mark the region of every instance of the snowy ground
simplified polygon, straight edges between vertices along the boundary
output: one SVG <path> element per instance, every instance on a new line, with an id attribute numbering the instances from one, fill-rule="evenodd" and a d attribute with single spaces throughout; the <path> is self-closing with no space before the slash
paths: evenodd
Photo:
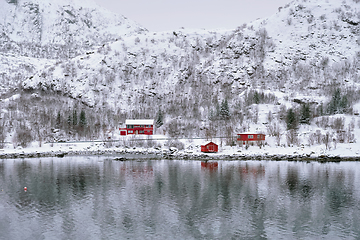
<path id="1" fill-rule="evenodd" d="M 339 143 L 327 150 L 324 144 L 311 146 L 295 146 L 291 147 L 285 146 L 276 146 L 274 137 L 267 137 L 266 144 L 261 148 L 256 145 L 247 147 L 241 146 L 225 146 L 225 140 L 217 139 L 212 140 L 219 145 L 219 153 L 201 153 L 200 146 L 209 142 L 204 139 L 181 139 L 177 141 L 183 143 L 184 149 L 180 150 L 174 147 L 169 147 L 169 141 L 162 135 L 154 135 L 151 146 L 146 146 L 139 147 L 129 145 L 129 141 L 134 138 L 131 136 L 122 137 L 112 142 L 100 142 L 102 141 L 86 142 L 56 143 L 44 143 L 41 147 L 35 142 L 30 146 L 26 148 L 14 148 L 12 144 L 7 144 L 4 148 L 0 150 L 0 158 L 4 159 L 9 158 L 54 156 L 55 157 L 61 157 L 65 155 L 102 155 L 106 154 L 120 156 L 123 154 L 138 154 L 176 159 L 176 158 L 197 159 L 266 159 L 283 160 L 290 159 L 317 160 L 321 158 L 331 159 L 332 158 L 348 160 L 360 160 L 360 144 L 356 143 Z M 148 141 L 145 137 L 142 141 Z"/>

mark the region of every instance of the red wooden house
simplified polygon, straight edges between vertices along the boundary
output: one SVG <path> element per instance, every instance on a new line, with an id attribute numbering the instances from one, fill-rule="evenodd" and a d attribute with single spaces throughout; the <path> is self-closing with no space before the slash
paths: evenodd
<path id="1" fill-rule="evenodd" d="M 201 145 L 201 152 L 205 152 L 209 153 L 218 152 L 218 145 L 212 142 L 209 143 L 205 145 Z"/>
<path id="2" fill-rule="evenodd" d="M 237 141 L 242 141 L 244 145 L 245 144 L 249 142 L 253 142 L 256 141 L 261 142 L 265 141 L 265 134 L 259 133 L 240 133 L 242 134 L 237 134 Z"/>
<path id="3" fill-rule="evenodd" d="M 120 135 L 131 135 L 135 134 L 144 135 L 153 135 L 154 125 L 154 120 L 150 119 L 135 119 L 137 120 L 131 119 L 127 119 L 125 123 L 126 127 L 124 128 L 119 128 L 120 132 Z"/>

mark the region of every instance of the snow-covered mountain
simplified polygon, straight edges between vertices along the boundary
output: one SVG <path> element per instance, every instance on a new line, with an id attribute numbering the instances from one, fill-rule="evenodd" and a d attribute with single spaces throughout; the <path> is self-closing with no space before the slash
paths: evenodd
<path id="1" fill-rule="evenodd" d="M 32 76 L 24 82 L 24 88 L 55 90 L 75 98 L 81 98 L 83 102 L 91 106 L 103 104 L 101 98 L 113 108 L 118 107 L 125 111 L 135 109 L 138 99 L 153 97 L 169 100 L 176 99 L 182 96 L 193 99 L 194 97 L 207 98 L 211 96 L 233 99 L 248 88 L 278 90 L 296 92 L 300 90 L 306 94 L 325 95 L 335 85 L 357 87 L 359 83 L 360 27 L 360 4 L 354 0 L 320 0 L 309 0 L 307 1 L 294 1 L 281 9 L 270 18 L 256 21 L 242 26 L 235 30 L 218 32 L 212 31 L 202 31 L 192 32 L 183 29 L 171 32 L 155 33 L 128 36 L 100 47 L 96 51 L 81 55 L 61 64 L 50 66 Z"/>
<path id="2" fill-rule="evenodd" d="M 71 58 L 101 44 L 114 41 L 124 36 L 136 34 L 146 31 L 144 28 L 120 15 L 115 14 L 94 4 L 91 0 L 87 1 L 62 0 L 58 1 L 42 0 L 0 0 L 0 14 L 1 18 L 0 25 L 0 51 L 13 54 L 37 58 L 60 59 Z"/>
<path id="3" fill-rule="evenodd" d="M 173 31 L 155 33 L 149 32 L 122 16 L 118 16 L 96 6 L 91 2 L 62 1 L 55 3 L 45 0 L 30 0 L 8 1 L 0 0 L 1 50 L 2 92 L 6 92 L 8 86 L 19 86 L 19 91 L 61 95 L 78 101 L 91 109 L 111 112 L 120 118 L 112 121 L 121 121 L 125 118 L 154 118 L 159 109 L 166 113 L 170 128 L 180 128 L 173 131 L 201 135 L 200 129 L 207 129 L 210 121 L 219 113 L 220 101 L 228 100 L 235 129 L 248 130 L 251 126 L 262 131 L 266 125 L 258 125 L 259 103 L 270 104 L 261 110 L 265 114 L 271 110 L 282 121 L 287 108 L 299 108 L 306 103 L 311 103 L 313 117 L 321 115 L 322 109 L 330 100 L 336 89 L 341 89 L 341 96 L 347 96 L 345 107 L 350 109 L 360 98 L 360 0 L 296 0 L 279 9 L 273 16 L 242 25 L 236 29 L 219 31 L 178 29 Z"/>
<path id="4" fill-rule="evenodd" d="M 113 42 L 125 36 L 136 35 L 148 31 L 134 22 L 100 7 L 91 1 L 83 1 L 63 0 L 59 1 L 37 0 L 0 0 L 0 60 L 2 64 L 0 68 L 2 78 L 0 91 L 3 93 L 8 89 L 13 89 L 25 79 L 49 65 L 54 65 L 59 62 L 77 56 L 109 42 Z"/>

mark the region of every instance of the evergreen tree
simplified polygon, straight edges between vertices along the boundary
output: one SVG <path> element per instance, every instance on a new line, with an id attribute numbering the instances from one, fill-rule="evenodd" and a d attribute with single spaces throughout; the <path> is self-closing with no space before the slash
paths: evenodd
<path id="1" fill-rule="evenodd" d="M 310 112 L 310 104 L 306 103 L 308 104 L 303 104 L 301 110 L 300 124 L 301 123 L 306 124 L 310 124 L 310 117 L 311 113 Z"/>
<path id="2" fill-rule="evenodd" d="M 69 129 L 72 125 L 72 123 L 73 123 L 71 114 L 69 114 L 67 121 Z"/>
<path id="3" fill-rule="evenodd" d="M 335 114 L 340 112 L 340 111 L 341 93 L 339 88 L 337 89 L 336 89 L 334 93 L 330 102 L 329 102 L 327 111 L 329 115 Z"/>
<path id="4" fill-rule="evenodd" d="M 60 110 L 57 115 L 56 122 L 56 126 L 59 128 L 61 124 L 61 117 Z"/>
<path id="5" fill-rule="evenodd" d="M 346 95 L 343 95 L 339 104 L 339 113 L 346 113 L 348 109 L 348 100 Z"/>
<path id="6" fill-rule="evenodd" d="M 85 111 L 83 110 L 82 109 L 80 115 L 79 120 L 79 124 L 81 127 L 85 127 L 87 123 L 86 118 Z"/>
<path id="7" fill-rule="evenodd" d="M 220 115 L 221 109 L 220 105 L 218 101 L 217 100 L 215 104 L 216 108 L 215 118 L 214 121 L 215 119 L 218 120 L 219 119 L 221 114 Z"/>
<path id="8" fill-rule="evenodd" d="M 296 129 L 298 124 L 297 123 L 297 119 L 296 114 L 291 107 L 287 112 L 286 120 L 287 128 L 288 130 L 295 129 Z"/>
<path id="9" fill-rule="evenodd" d="M 78 124 L 77 116 L 77 112 L 75 108 L 73 111 L 72 122 L 74 127 L 75 126 Z"/>
<path id="10" fill-rule="evenodd" d="M 161 127 L 163 124 L 163 114 L 161 110 L 162 109 L 159 109 L 156 120 L 155 124 L 157 128 Z"/>
<path id="11" fill-rule="evenodd" d="M 256 91 L 255 90 L 253 97 L 253 99 L 255 104 L 259 104 L 260 102 L 260 97 L 258 92 Z"/>
<path id="12" fill-rule="evenodd" d="M 209 122 L 210 121 L 214 121 L 216 117 L 215 114 L 214 110 L 212 108 L 209 110 L 208 117 Z"/>
<path id="13" fill-rule="evenodd" d="M 229 120 L 230 118 L 230 113 L 228 104 L 227 99 L 226 99 L 222 101 L 220 108 L 220 118 L 223 120 Z"/>

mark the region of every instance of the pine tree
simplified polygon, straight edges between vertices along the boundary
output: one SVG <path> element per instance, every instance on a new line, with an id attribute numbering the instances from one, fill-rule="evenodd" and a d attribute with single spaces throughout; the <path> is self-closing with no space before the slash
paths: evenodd
<path id="1" fill-rule="evenodd" d="M 214 121 L 216 117 L 215 114 L 214 110 L 212 108 L 209 110 L 208 117 L 209 122 L 210 121 Z"/>
<path id="2" fill-rule="evenodd" d="M 73 123 L 72 118 L 71 114 L 70 113 L 67 120 L 68 125 L 69 129 L 72 125 L 72 121 Z"/>
<path id="3" fill-rule="evenodd" d="M 301 123 L 306 124 L 310 124 L 310 114 L 311 116 L 310 109 L 310 105 L 308 104 L 303 104 L 301 110 L 300 124 Z"/>
<path id="4" fill-rule="evenodd" d="M 56 122 L 56 127 L 58 127 L 59 128 L 61 124 L 61 117 L 60 110 L 57 115 Z"/>
<path id="5" fill-rule="evenodd" d="M 156 120 L 155 124 L 157 128 L 161 127 L 163 124 L 163 114 L 161 110 L 162 109 L 159 109 Z"/>
<path id="6" fill-rule="evenodd" d="M 296 114 L 291 107 L 287 112 L 286 121 L 287 125 L 287 129 L 289 130 L 298 128 L 297 127 L 297 119 Z"/>
<path id="7" fill-rule="evenodd" d="M 74 127 L 75 126 L 78 124 L 77 116 L 77 112 L 75 108 L 73 111 L 72 122 Z"/>
<path id="8" fill-rule="evenodd" d="M 342 113 L 346 113 L 348 109 L 348 100 L 346 95 L 343 95 L 339 104 L 339 112 Z"/>
<path id="9" fill-rule="evenodd" d="M 253 99 L 255 104 L 259 104 L 260 102 L 260 97 L 258 92 L 256 90 L 254 93 Z"/>
<path id="10" fill-rule="evenodd" d="M 339 113 L 341 111 L 340 109 L 341 97 L 341 93 L 339 88 L 337 89 L 336 89 L 334 93 L 330 102 L 329 103 L 327 110 L 328 114 L 332 115 L 333 114 Z"/>
<path id="11" fill-rule="evenodd" d="M 215 118 L 217 121 L 220 117 L 220 110 L 221 108 L 219 103 L 216 99 L 215 107 L 216 105 L 216 109 Z"/>
<path id="12" fill-rule="evenodd" d="M 85 112 L 86 111 L 82 110 L 81 111 L 79 119 L 79 124 L 81 127 L 85 127 L 87 124 Z"/>
<path id="13" fill-rule="evenodd" d="M 220 118 L 223 120 L 229 120 L 230 118 L 230 113 L 228 104 L 227 99 L 226 99 L 222 101 L 220 108 Z"/>

